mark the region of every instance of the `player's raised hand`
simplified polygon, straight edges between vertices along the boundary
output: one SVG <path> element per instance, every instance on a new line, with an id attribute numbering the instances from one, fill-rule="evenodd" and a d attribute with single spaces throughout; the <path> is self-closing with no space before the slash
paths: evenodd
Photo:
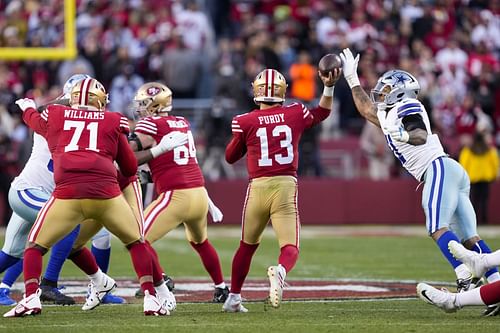
<path id="1" fill-rule="evenodd" d="M 384 128 L 389 134 L 393 140 L 400 142 L 407 143 L 409 140 L 409 133 L 401 126 L 393 125 L 389 125 Z"/>
<path id="2" fill-rule="evenodd" d="M 320 78 L 325 86 L 330 87 L 334 86 L 336 82 L 340 79 L 342 72 L 342 68 L 333 68 L 332 70 L 325 75 L 319 71 L 318 72 Z"/>
<path id="3" fill-rule="evenodd" d="M 360 57 L 359 53 L 355 58 L 349 48 L 345 48 L 340 54 L 340 58 L 342 59 L 342 64 L 344 75 L 351 89 L 356 86 L 360 85 L 357 70 L 358 64 Z"/>
<path id="4" fill-rule="evenodd" d="M 154 158 L 155 157 L 164 153 L 170 151 L 179 146 L 186 144 L 188 141 L 188 137 L 187 133 L 185 133 L 178 131 L 173 131 L 164 136 L 156 147 L 151 148 L 151 152 Z"/>
<path id="5" fill-rule="evenodd" d="M 16 102 L 15 102 L 20 108 L 23 112 L 27 110 L 29 108 L 34 108 L 36 111 L 36 105 L 35 101 L 29 98 L 23 98 L 16 100 Z"/>

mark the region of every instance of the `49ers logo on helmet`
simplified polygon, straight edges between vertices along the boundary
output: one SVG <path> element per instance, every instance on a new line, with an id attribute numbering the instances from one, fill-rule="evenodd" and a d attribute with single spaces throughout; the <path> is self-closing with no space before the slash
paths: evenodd
<path id="1" fill-rule="evenodd" d="M 151 96 L 154 96 L 158 94 L 161 90 L 160 88 L 156 87 L 151 87 L 147 89 L 147 93 Z"/>

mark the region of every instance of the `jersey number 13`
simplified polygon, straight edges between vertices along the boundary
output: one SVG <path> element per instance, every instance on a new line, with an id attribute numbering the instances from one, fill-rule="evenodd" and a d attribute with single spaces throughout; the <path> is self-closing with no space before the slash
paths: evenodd
<path id="1" fill-rule="evenodd" d="M 271 137 L 280 137 L 284 133 L 284 138 L 279 141 L 281 148 L 286 149 L 286 153 L 275 154 L 274 156 L 269 156 L 269 146 L 268 133 L 266 127 L 261 127 L 257 130 L 256 135 L 260 140 L 261 156 L 258 160 L 258 166 L 273 166 L 273 158 L 279 165 L 289 164 L 293 162 L 294 157 L 292 141 L 292 131 L 290 127 L 286 125 L 279 125 L 274 127 L 271 133 Z"/>

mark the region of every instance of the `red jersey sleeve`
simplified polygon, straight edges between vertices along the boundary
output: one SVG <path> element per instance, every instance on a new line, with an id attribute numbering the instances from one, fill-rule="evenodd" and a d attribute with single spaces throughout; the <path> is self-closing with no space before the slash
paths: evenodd
<path id="1" fill-rule="evenodd" d="M 320 106 L 318 106 L 310 110 L 308 110 L 306 106 L 302 105 L 303 109 L 304 118 L 306 121 L 306 128 L 308 128 L 312 127 L 316 125 L 328 117 L 330 113 L 330 109 L 327 109 Z"/>
<path id="2" fill-rule="evenodd" d="M 121 117 L 120 120 L 120 131 L 126 135 L 129 135 L 130 131 L 129 122 L 128 124 L 128 119 L 125 117 Z"/>
<path id="3" fill-rule="evenodd" d="M 47 136 L 47 125 L 48 115 L 49 111 L 47 106 L 41 114 L 37 112 L 37 110 L 33 108 L 29 108 L 23 112 L 23 119 L 25 123 L 37 133 L 45 137 Z"/>
<path id="4" fill-rule="evenodd" d="M 149 118 L 145 118 L 140 120 L 137 124 L 135 128 L 135 133 L 140 133 L 151 136 L 155 137 L 158 133 L 158 128 L 156 123 L 153 119 Z"/>
<path id="5" fill-rule="evenodd" d="M 246 154 L 246 146 L 241 126 L 235 117 L 232 122 L 232 128 L 233 136 L 226 148 L 225 157 L 228 163 L 232 164 L 236 162 Z"/>
<path id="6" fill-rule="evenodd" d="M 122 174 L 127 177 L 131 177 L 137 173 L 137 161 L 133 152 L 128 143 L 128 141 L 125 135 L 120 135 L 118 142 L 118 148 L 117 152 L 116 161 L 120 168 Z"/>

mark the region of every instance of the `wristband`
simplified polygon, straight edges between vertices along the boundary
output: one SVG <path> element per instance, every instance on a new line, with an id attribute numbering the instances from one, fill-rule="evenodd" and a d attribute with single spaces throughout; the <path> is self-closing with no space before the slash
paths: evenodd
<path id="1" fill-rule="evenodd" d="M 410 139 L 409 134 L 406 130 L 403 130 L 402 133 L 401 138 L 401 142 L 406 143 L 408 143 L 409 139 Z"/>
<path id="2" fill-rule="evenodd" d="M 324 96 L 329 97 L 333 97 L 334 90 L 334 86 L 324 86 L 323 95 Z"/>
<path id="3" fill-rule="evenodd" d="M 154 158 L 155 158 L 163 153 L 164 153 L 164 151 L 162 147 L 158 145 L 151 148 L 150 147 L 150 152 L 153 157 Z"/>
<path id="4" fill-rule="evenodd" d="M 357 74 L 352 74 L 354 75 L 347 76 L 345 77 L 347 81 L 349 86 L 351 89 L 355 87 L 360 85 L 360 82 L 358 77 Z"/>

